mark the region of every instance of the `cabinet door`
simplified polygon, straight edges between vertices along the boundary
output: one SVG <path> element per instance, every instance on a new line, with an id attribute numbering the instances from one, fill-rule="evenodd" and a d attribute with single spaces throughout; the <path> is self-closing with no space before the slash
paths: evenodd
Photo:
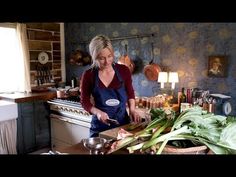
<path id="1" fill-rule="evenodd" d="M 17 105 L 18 107 L 18 111 L 17 126 L 17 152 L 18 154 L 22 154 L 24 151 L 23 134 L 22 119 L 22 113 L 21 104 L 18 103 Z"/>
<path id="2" fill-rule="evenodd" d="M 36 143 L 36 147 L 39 148 L 47 146 L 51 145 L 50 144 L 50 125 L 49 112 L 49 108 L 45 101 L 38 101 L 34 103 L 35 111 L 34 115 L 35 123 L 35 129 Z"/>
<path id="3" fill-rule="evenodd" d="M 33 102 L 28 102 L 26 103 L 20 103 L 19 106 L 20 116 L 18 117 L 19 121 L 18 122 L 20 127 L 17 136 L 19 137 L 21 137 L 17 140 L 21 145 L 20 152 L 18 153 L 22 153 L 34 151 L 36 139 L 35 138 L 35 131 L 34 112 L 34 106 Z M 18 141 L 23 141 L 21 142 Z"/>
<path id="4" fill-rule="evenodd" d="M 45 101 L 34 101 L 36 102 L 32 102 L 18 103 L 18 116 L 19 114 L 17 121 L 17 149 L 19 154 L 32 152 L 33 151 L 43 147 L 50 146 L 50 126 L 49 113 L 49 109 Z"/>

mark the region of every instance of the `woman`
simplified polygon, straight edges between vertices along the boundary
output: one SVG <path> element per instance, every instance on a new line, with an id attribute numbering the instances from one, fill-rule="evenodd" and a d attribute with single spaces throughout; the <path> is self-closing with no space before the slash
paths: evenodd
<path id="1" fill-rule="evenodd" d="M 135 110 L 135 99 L 134 90 L 132 85 L 132 81 L 131 74 L 127 66 L 114 63 L 114 51 L 111 42 L 109 38 L 103 35 L 98 35 L 92 39 L 89 45 L 90 54 L 93 62 L 91 68 L 84 72 L 81 79 L 81 103 L 85 110 L 93 114 L 90 131 L 90 137 L 96 137 L 101 132 L 121 125 L 128 124 L 131 120 L 135 122 L 140 122 L 141 118 L 140 117 Z M 119 124 L 116 124 L 109 121 L 109 119 L 113 119 L 117 120 Z M 128 104 L 130 117 L 128 115 L 126 108 L 127 102 Z M 94 104 L 91 99 L 92 95 Z"/>

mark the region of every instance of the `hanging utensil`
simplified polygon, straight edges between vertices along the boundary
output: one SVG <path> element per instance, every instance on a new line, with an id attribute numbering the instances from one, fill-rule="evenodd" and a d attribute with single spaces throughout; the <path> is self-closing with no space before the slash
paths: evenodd
<path id="1" fill-rule="evenodd" d="M 134 68 L 135 66 L 133 61 L 132 61 L 128 55 L 128 48 L 127 50 L 128 46 L 126 43 L 125 48 L 125 54 L 118 59 L 118 63 L 121 64 L 126 65 L 129 69 L 132 74 L 134 70 Z"/>
<path id="2" fill-rule="evenodd" d="M 154 58 L 153 45 L 153 41 L 151 44 L 152 49 L 151 52 L 151 60 L 148 65 L 147 64 L 144 68 L 144 73 L 147 79 L 151 81 L 157 81 L 159 72 L 161 72 L 161 69 L 159 65 L 155 63 L 154 62 Z"/>

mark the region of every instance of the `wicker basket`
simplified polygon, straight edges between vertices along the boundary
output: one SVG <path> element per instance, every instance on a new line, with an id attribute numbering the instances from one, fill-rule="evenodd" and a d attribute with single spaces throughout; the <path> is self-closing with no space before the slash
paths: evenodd
<path id="1" fill-rule="evenodd" d="M 209 150 L 207 146 L 203 145 L 202 146 L 198 146 L 186 148 L 178 148 L 173 146 L 167 145 L 166 145 L 162 152 L 162 154 L 207 154 Z"/>

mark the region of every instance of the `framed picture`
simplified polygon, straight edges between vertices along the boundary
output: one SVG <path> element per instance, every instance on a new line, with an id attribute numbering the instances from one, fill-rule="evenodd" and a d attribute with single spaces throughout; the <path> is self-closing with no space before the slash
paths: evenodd
<path id="1" fill-rule="evenodd" d="M 217 56 L 209 56 L 208 61 L 208 76 L 211 77 L 227 77 L 227 71 L 228 57 L 224 55 L 219 55 Z"/>

